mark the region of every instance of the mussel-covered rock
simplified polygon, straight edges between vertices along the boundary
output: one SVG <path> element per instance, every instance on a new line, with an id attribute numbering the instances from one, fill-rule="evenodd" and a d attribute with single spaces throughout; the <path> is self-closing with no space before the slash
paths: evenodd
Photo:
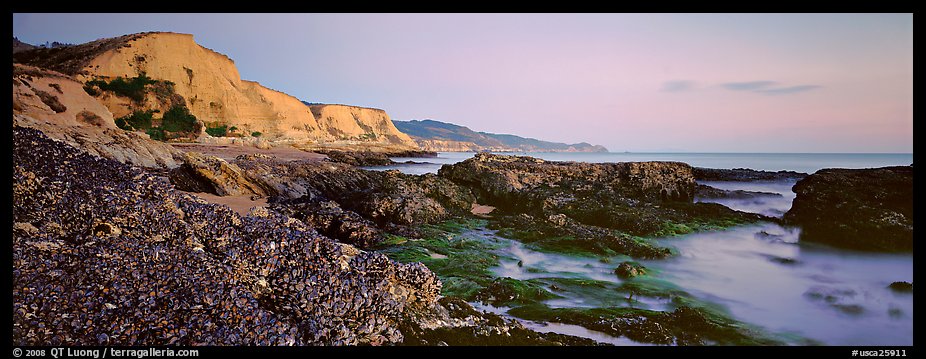
<path id="1" fill-rule="evenodd" d="M 40 131 L 13 126 L 13 341 L 15 345 L 231 345 L 386 344 L 403 342 L 399 326 L 408 310 L 435 305 L 442 283 L 421 264 L 405 265 L 391 261 L 382 254 L 366 252 L 324 237 L 302 221 L 262 208 L 243 218 L 226 207 L 214 205 L 179 191 L 155 176 L 118 162 L 92 156 L 44 136 Z"/>

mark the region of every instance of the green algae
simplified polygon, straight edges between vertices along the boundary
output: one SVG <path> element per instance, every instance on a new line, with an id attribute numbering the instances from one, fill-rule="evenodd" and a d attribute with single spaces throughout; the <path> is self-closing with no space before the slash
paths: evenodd
<path id="1" fill-rule="evenodd" d="M 577 325 L 616 336 L 625 336 L 636 341 L 659 344 L 696 345 L 714 344 L 723 345 L 773 345 L 781 343 L 760 332 L 742 325 L 728 317 L 704 310 L 687 307 L 681 307 L 672 312 L 665 312 L 625 307 L 587 308 L 551 308 L 542 304 L 532 304 L 513 308 L 507 312 L 511 315 L 528 320 L 554 322 Z"/>
<path id="2" fill-rule="evenodd" d="M 421 230 L 428 235 L 425 239 L 413 239 L 388 234 L 378 249 L 392 259 L 403 263 L 422 262 L 443 281 L 442 295 L 458 297 L 470 301 L 479 298 L 491 299 L 496 305 L 503 305 L 509 302 L 523 303 L 558 297 L 545 289 L 540 284 L 508 278 L 496 279 L 490 268 L 498 266 L 502 257 L 493 252 L 500 248 L 500 244 L 460 235 L 460 233 L 485 226 L 486 221 L 477 219 L 455 219 L 431 225 L 422 226 Z M 492 290 L 498 294 L 493 297 Z"/>

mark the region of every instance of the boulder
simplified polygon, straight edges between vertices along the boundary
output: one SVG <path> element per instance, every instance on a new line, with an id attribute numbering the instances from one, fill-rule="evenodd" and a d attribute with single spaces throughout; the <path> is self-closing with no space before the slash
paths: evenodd
<path id="1" fill-rule="evenodd" d="M 557 162 L 522 156 L 512 156 L 478 153 L 473 158 L 451 165 L 445 165 L 439 171 L 440 176 L 474 188 L 481 199 L 485 197 L 486 203 L 501 204 L 508 208 L 530 208 L 562 192 L 572 192 L 578 194 L 606 194 L 609 198 L 621 197 L 652 202 L 659 201 L 690 201 L 695 192 L 695 181 L 689 165 L 678 162 L 646 162 L 600 163 Z"/>
<path id="2" fill-rule="evenodd" d="M 897 281 L 899 282 L 894 282 L 890 284 L 888 288 L 896 292 L 907 293 L 912 293 L 913 289 L 913 284 L 909 282 L 901 281 Z"/>
<path id="3" fill-rule="evenodd" d="M 620 263 L 618 267 L 613 271 L 617 276 L 623 279 L 633 278 L 641 275 L 645 275 L 647 271 L 646 267 L 636 262 L 630 262 L 629 261 Z"/>
<path id="4" fill-rule="evenodd" d="M 783 217 L 787 222 L 802 226 L 801 240 L 826 243 L 831 245 L 861 250 L 888 251 L 913 251 L 913 168 L 908 166 L 865 169 L 822 169 L 793 185 L 793 191 L 797 194 L 791 209 Z"/>
<path id="5" fill-rule="evenodd" d="M 242 170 L 236 165 L 219 158 L 202 154 L 197 152 L 184 152 L 177 157 L 181 165 L 169 171 L 170 182 L 180 190 L 192 192 L 206 192 L 222 196 L 251 195 L 264 196 L 268 195 L 268 191 L 252 182 Z"/>

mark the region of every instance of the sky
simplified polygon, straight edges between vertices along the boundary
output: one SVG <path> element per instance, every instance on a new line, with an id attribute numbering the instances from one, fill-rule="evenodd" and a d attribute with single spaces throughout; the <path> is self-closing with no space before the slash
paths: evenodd
<path id="1" fill-rule="evenodd" d="M 913 14 L 13 14 L 13 35 L 32 45 L 52 41 L 78 43 L 144 31 L 168 31 L 193 34 L 196 43 L 232 57 L 243 77 L 310 102 L 339 103 L 385 109 L 394 120 L 431 119 L 467 126 L 476 131 L 507 133 L 567 143 L 588 142 L 619 152 L 913 152 Z"/>

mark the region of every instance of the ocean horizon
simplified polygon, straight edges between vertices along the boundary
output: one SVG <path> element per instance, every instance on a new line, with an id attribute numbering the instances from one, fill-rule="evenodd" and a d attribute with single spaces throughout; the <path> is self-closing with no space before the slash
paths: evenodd
<path id="1" fill-rule="evenodd" d="M 848 168 L 852 169 L 894 166 L 907 166 L 913 164 L 913 153 L 755 153 L 745 152 L 741 153 L 729 152 L 596 152 L 592 153 L 578 152 L 492 152 L 497 154 L 534 157 L 552 161 L 567 161 L 597 163 L 653 161 L 672 161 L 683 162 L 695 167 L 717 168 L 722 169 L 745 168 L 768 171 L 792 171 L 810 173 L 826 168 Z M 367 168 L 379 170 L 395 169 L 411 174 L 436 173 L 442 165 L 456 163 L 474 156 L 476 152 L 438 152 L 438 157 L 426 158 L 397 157 L 392 159 L 400 164 Z M 408 161 L 416 163 L 403 163 Z"/>

